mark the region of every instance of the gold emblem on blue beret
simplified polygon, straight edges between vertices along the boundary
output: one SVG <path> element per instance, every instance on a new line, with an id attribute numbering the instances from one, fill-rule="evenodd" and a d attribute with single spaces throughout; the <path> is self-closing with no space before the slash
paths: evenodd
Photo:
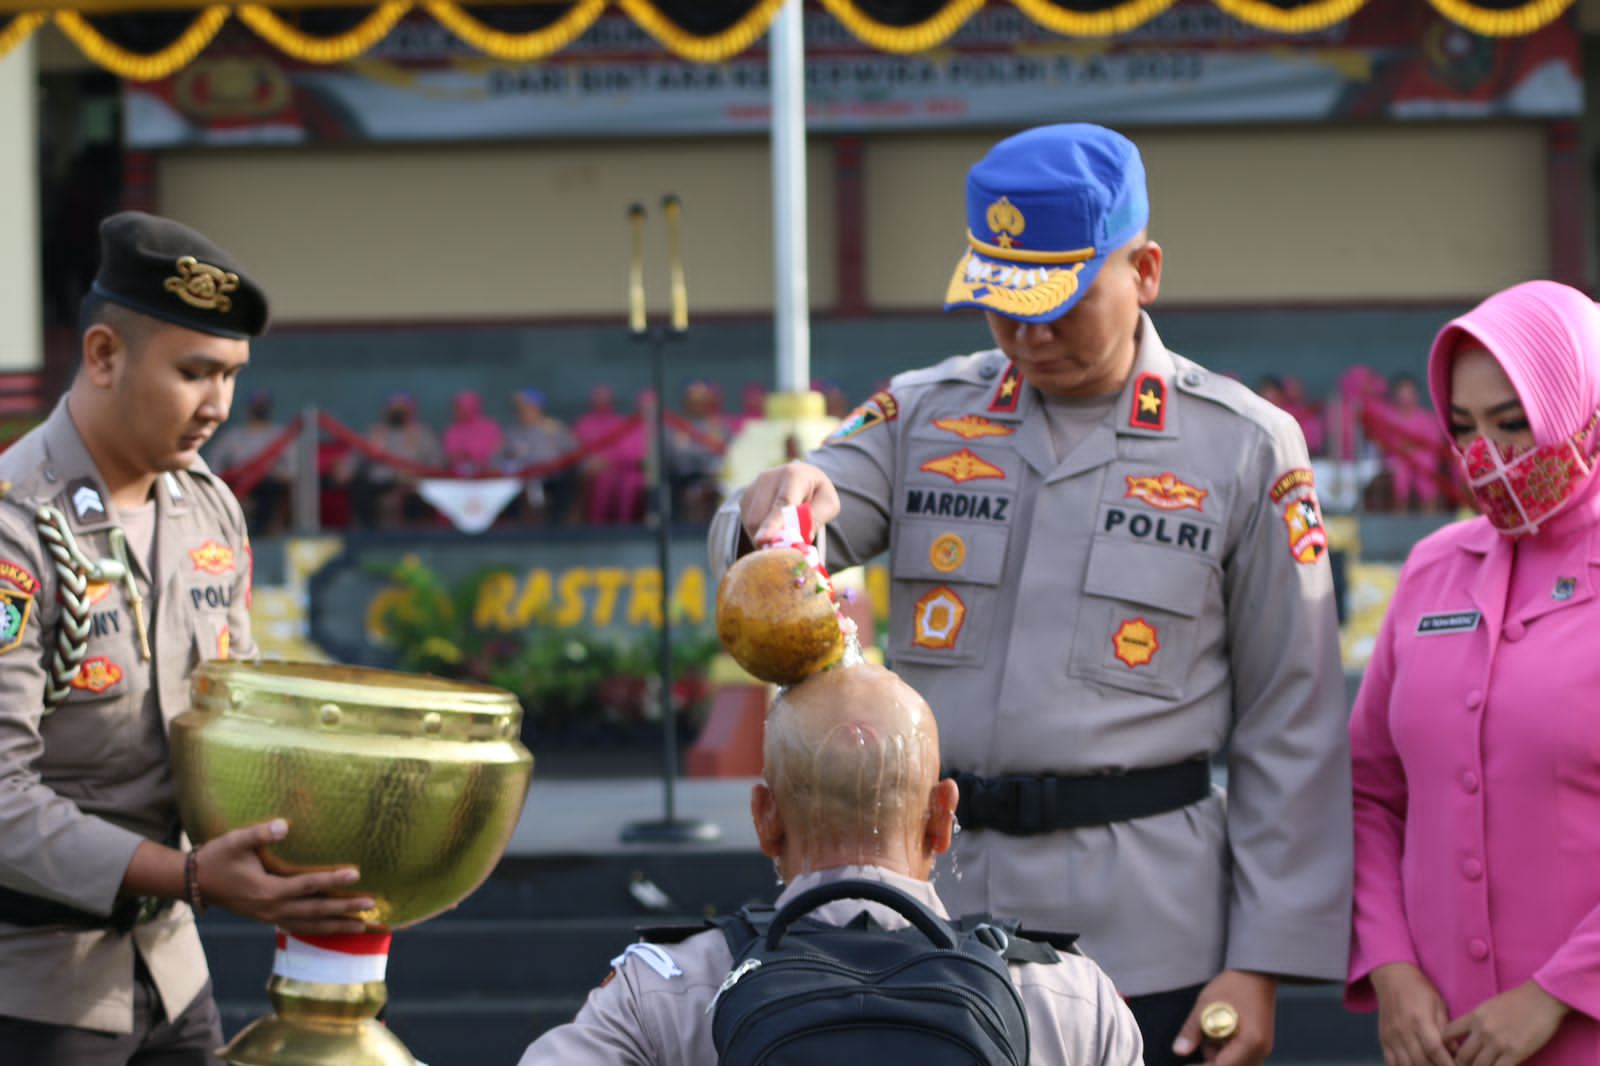
<path id="1" fill-rule="evenodd" d="M 985 218 L 990 228 L 995 234 L 994 243 L 1003 248 L 1011 248 L 1015 238 L 1023 233 L 1026 227 L 1026 220 L 1022 212 L 1003 195 L 988 207 Z"/>
<path id="2" fill-rule="evenodd" d="M 226 313 L 230 310 L 233 301 L 227 294 L 239 289 L 239 275 L 200 261 L 192 256 L 183 256 L 176 261 L 177 274 L 164 280 L 164 288 L 192 307 Z"/>

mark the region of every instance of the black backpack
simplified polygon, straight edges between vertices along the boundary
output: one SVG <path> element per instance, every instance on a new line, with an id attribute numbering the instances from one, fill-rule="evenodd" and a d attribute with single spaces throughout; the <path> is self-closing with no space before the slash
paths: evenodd
<path id="1" fill-rule="evenodd" d="M 1015 923 L 997 921 L 981 914 L 950 923 L 901 890 L 878 881 L 844 880 L 821 885 L 797 896 L 774 914 L 771 907 L 745 907 L 737 915 L 716 920 L 733 952 L 734 965 L 713 1001 L 713 1036 L 720 1066 L 776 1066 L 917 1063 L 921 1066 L 1025 1066 L 1029 1061 L 1029 1033 L 1023 1003 L 1009 976 L 1007 961 L 1056 962 L 1060 958 L 1049 945 L 1017 938 Z M 805 916 L 820 905 L 842 899 L 870 900 L 890 907 L 912 923 L 908 928 L 885 930 L 864 911 L 846 926 L 831 926 Z"/>

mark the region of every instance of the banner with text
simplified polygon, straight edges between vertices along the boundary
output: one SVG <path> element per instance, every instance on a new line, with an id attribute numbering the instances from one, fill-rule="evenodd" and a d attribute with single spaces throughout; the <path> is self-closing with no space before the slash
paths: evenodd
<path id="1" fill-rule="evenodd" d="M 1067 39 L 1048 33 L 1008 4 L 991 3 L 940 50 L 913 56 L 872 52 L 823 13 L 808 14 L 806 79 L 810 129 L 820 132 L 1005 126 L 1084 120 L 1117 125 L 1437 118 L 1569 118 L 1583 110 L 1578 30 L 1571 14 L 1531 36 L 1499 40 L 1475 36 L 1420 3 L 1376 0 L 1328 30 L 1291 38 L 1246 26 L 1203 0 L 1184 0 L 1138 29 L 1110 40 Z M 768 57 L 760 46 L 722 64 L 699 65 L 673 59 L 624 15 L 602 17 L 577 43 L 539 64 L 505 64 L 469 51 L 433 20 L 411 16 L 363 58 L 334 67 L 297 64 L 239 28 L 231 27 L 197 60 L 170 79 L 125 85 L 127 144 L 137 149 L 206 145 L 492 140 L 547 136 L 631 136 L 760 133 L 768 128 Z"/>

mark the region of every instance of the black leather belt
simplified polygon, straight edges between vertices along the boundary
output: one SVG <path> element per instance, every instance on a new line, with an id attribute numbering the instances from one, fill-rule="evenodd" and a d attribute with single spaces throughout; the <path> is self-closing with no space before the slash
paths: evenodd
<path id="1" fill-rule="evenodd" d="M 103 915 L 77 908 L 67 904 L 0 886 L 0 923 L 23 927 L 64 926 L 80 930 L 105 929 L 126 933 L 137 925 L 165 914 L 173 906 L 173 901 L 149 897 L 118 897 L 110 915 Z"/>
<path id="2" fill-rule="evenodd" d="M 1010 835 L 1027 835 L 1127 821 L 1181 809 L 1208 797 L 1211 787 L 1210 765 L 1206 760 L 1190 760 L 1165 766 L 1131 770 L 1121 773 L 1080 776 L 1036 775 L 1010 775 L 988 778 L 957 771 L 944 775 L 956 780 L 961 794 L 956 814 L 963 829 L 989 829 Z"/>

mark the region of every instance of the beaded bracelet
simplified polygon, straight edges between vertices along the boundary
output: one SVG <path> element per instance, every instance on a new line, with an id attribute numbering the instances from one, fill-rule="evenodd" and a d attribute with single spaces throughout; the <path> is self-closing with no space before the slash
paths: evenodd
<path id="1" fill-rule="evenodd" d="M 201 848 L 197 847 L 186 852 L 184 871 L 184 888 L 187 901 L 196 915 L 203 914 L 206 908 L 201 891 L 198 872 L 198 856 Z"/>

